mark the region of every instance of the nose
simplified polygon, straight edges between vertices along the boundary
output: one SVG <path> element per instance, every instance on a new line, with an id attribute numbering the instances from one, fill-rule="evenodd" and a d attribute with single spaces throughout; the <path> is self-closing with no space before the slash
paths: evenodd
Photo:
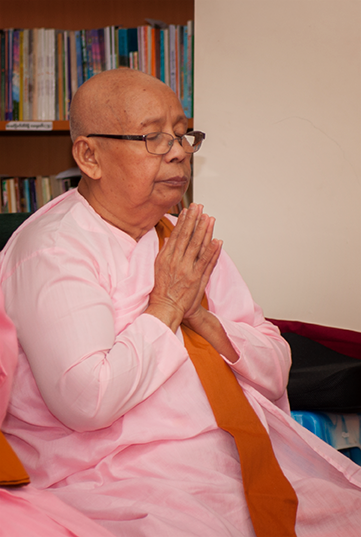
<path id="1" fill-rule="evenodd" d="M 175 137 L 173 140 L 171 149 L 170 150 L 164 157 L 169 161 L 178 160 L 180 161 L 185 159 L 188 155 L 185 151 L 182 144 L 182 139 Z"/>

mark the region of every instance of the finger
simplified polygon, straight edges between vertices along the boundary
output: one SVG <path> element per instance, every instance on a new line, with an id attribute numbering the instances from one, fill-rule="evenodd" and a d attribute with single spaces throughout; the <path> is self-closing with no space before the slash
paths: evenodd
<path id="1" fill-rule="evenodd" d="M 215 247 L 213 255 L 210 260 L 204 272 L 204 276 L 208 278 L 208 280 L 218 262 L 221 252 L 223 244 L 223 241 L 215 239 L 212 240 L 213 244 L 215 244 Z"/>
<path id="2" fill-rule="evenodd" d="M 208 280 L 215 267 L 219 258 L 221 252 L 223 241 L 216 239 L 212 239 L 212 240 L 205 250 L 201 257 L 197 261 L 195 269 L 200 275 L 201 278 L 205 277 Z"/>
<path id="3" fill-rule="evenodd" d="M 208 246 L 212 239 L 214 230 L 215 222 L 215 218 L 210 216 L 209 220 L 208 225 L 201 248 L 200 253 L 201 256 L 204 252 L 206 247 Z"/>
<path id="4" fill-rule="evenodd" d="M 194 261 L 202 255 L 207 247 L 210 243 L 212 239 L 213 229 L 214 224 L 210 222 L 210 218 L 207 214 L 202 214 L 189 242 L 185 255 L 189 260 L 193 259 Z"/>
<path id="5" fill-rule="evenodd" d="M 173 252 L 177 251 L 178 256 L 183 256 L 193 236 L 195 229 L 197 229 L 196 224 L 197 220 L 201 221 L 201 211 L 203 210 L 203 206 L 192 203 L 188 209 L 183 209 L 178 219 L 177 223 L 170 236 L 169 245 L 169 250 Z"/>
<path id="6" fill-rule="evenodd" d="M 164 239 L 163 245 L 159 253 L 164 253 L 166 250 L 168 254 L 172 254 L 175 246 L 176 241 L 179 235 L 186 217 L 187 209 L 183 208 L 178 217 L 170 236 Z"/>
<path id="7" fill-rule="evenodd" d="M 223 245 L 222 241 L 218 241 L 214 242 L 215 248 L 213 254 L 200 279 L 199 284 L 197 295 L 190 309 L 192 311 L 198 308 L 201 304 L 204 294 L 207 285 L 213 271 L 218 261 L 221 251 Z"/>
<path id="8" fill-rule="evenodd" d="M 196 228 L 202 215 L 204 206 L 202 204 L 198 204 L 198 212 L 195 224 L 195 228 Z"/>

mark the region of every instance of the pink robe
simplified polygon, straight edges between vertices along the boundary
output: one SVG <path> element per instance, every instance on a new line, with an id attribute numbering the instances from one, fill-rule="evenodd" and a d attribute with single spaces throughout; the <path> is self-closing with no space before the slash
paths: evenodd
<path id="1" fill-rule="evenodd" d="M 0 535 L 6 537 L 111 537 L 110 533 L 87 517 L 61 501 L 48 491 L 38 491 L 31 484 L 24 487 L 8 488 L 0 488 Z M 5 313 L 4 309 L 2 292 L 0 287 L 0 426 L 4 418 L 10 394 L 13 377 L 17 362 L 17 340 L 15 328 L 13 324 Z"/>
<path id="2" fill-rule="evenodd" d="M 47 205 L 26 222 L 2 254 L 0 274 L 8 312 L 17 327 L 20 350 L 14 388 L 4 429 L 37 487 L 49 490 L 119 536 L 250 537 L 254 535 L 244 497 L 238 456 L 232 437 L 218 428 L 197 375 L 184 347 L 180 330 L 175 334 L 155 317 L 144 313 L 154 282 L 154 261 L 159 248 L 155 229 L 149 231 L 138 243 L 100 218 L 77 191 L 71 191 Z M 240 358 L 232 367 L 247 396 L 270 435 L 277 458 L 300 498 L 296 530 L 298 536 L 327 537 L 348 536 L 359 537 L 361 522 L 361 469 L 296 423 L 289 415 L 286 390 L 290 360 L 289 349 L 276 327 L 266 321 L 230 259 L 223 252 L 206 290 L 210 311 L 218 317 Z"/>

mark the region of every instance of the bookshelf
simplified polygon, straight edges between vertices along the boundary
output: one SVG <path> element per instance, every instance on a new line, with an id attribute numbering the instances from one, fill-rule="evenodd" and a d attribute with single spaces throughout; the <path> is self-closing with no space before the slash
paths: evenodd
<path id="1" fill-rule="evenodd" d="M 0 28 L 51 28 L 71 30 L 100 28 L 112 25 L 121 25 L 129 28 L 146 24 L 145 19 L 149 18 L 163 21 L 169 24 L 186 24 L 188 20 L 194 20 L 194 0 L 183 0 L 179 3 L 172 0 L 101 0 L 32 0 L 0 0 Z M 54 175 L 75 165 L 71 153 L 71 141 L 69 135 L 69 126 L 67 121 L 52 121 L 52 131 L 29 132 L 25 131 L 6 131 L 6 121 L 0 121 L 0 174 L 19 176 Z M 193 122 L 189 119 L 189 127 L 192 128 Z"/>

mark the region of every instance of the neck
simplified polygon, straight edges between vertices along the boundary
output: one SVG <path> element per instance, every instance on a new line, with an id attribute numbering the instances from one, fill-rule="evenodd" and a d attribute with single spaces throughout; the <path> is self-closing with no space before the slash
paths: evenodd
<path id="1" fill-rule="evenodd" d="M 133 209 L 129 211 L 123 208 L 120 210 L 114 211 L 112 206 L 107 204 L 102 201 L 101 197 L 97 196 L 89 187 L 86 181 L 82 178 L 79 183 L 78 188 L 79 193 L 86 199 L 89 204 L 102 219 L 126 233 L 137 242 L 151 229 L 157 224 L 166 211 L 151 207 L 152 210 L 146 212 L 139 209 Z"/>

